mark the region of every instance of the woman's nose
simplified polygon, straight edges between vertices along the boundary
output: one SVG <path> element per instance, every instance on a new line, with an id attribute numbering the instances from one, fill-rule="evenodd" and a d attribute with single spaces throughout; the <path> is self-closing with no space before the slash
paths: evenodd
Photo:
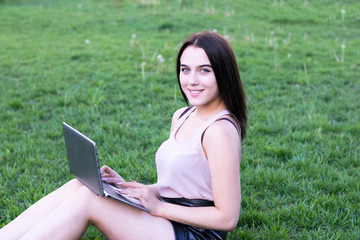
<path id="1" fill-rule="evenodd" d="M 199 80 L 196 72 L 192 72 L 190 76 L 189 77 L 189 84 L 193 85 L 197 85 L 199 82 Z"/>

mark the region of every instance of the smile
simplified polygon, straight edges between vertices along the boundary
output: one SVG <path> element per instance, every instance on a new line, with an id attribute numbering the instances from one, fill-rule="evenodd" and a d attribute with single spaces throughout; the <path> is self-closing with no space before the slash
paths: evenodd
<path id="1" fill-rule="evenodd" d="M 192 97 L 196 97 L 200 95 L 204 90 L 193 90 L 189 89 L 190 94 Z"/>

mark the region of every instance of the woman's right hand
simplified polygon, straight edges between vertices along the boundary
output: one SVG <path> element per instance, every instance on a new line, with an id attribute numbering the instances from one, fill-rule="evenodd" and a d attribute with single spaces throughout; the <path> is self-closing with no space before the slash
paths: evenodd
<path id="1" fill-rule="evenodd" d="M 123 182 L 124 184 L 125 182 L 125 181 L 121 176 L 108 166 L 104 165 L 105 166 L 102 166 L 100 170 L 102 181 L 106 182 L 107 183 L 111 184 L 114 186 L 119 188 Z"/>

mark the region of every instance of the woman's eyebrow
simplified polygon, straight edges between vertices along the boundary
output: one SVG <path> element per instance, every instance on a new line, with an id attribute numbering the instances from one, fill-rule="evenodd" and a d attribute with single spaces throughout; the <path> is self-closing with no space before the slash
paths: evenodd
<path id="1" fill-rule="evenodd" d="M 200 67 L 207 67 L 211 68 L 213 67 L 209 64 L 204 64 L 199 66 Z"/>
<path id="2" fill-rule="evenodd" d="M 197 66 L 201 68 L 203 67 L 207 67 L 211 68 L 213 67 L 209 64 L 205 64 Z M 184 67 L 188 67 L 188 65 L 184 64 L 180 64 L 180 66 Z"/>

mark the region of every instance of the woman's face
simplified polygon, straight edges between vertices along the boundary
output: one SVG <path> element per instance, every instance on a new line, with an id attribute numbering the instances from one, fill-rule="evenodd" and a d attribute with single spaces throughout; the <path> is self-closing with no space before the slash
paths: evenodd
<path id="1" fill-rule="evenodd" d="M 207 56 L 205 52 L 202 48 L 192 46 L 188 46 L 183 52 L 180 59 L 180 73 L 179 77 L 182 90 L 186 95 L 191 105 L 199 107 L 215 105 L 218 105 L 221 101 L 219 94 L 218 88 L 215 75 L 213 69 Z"/>

